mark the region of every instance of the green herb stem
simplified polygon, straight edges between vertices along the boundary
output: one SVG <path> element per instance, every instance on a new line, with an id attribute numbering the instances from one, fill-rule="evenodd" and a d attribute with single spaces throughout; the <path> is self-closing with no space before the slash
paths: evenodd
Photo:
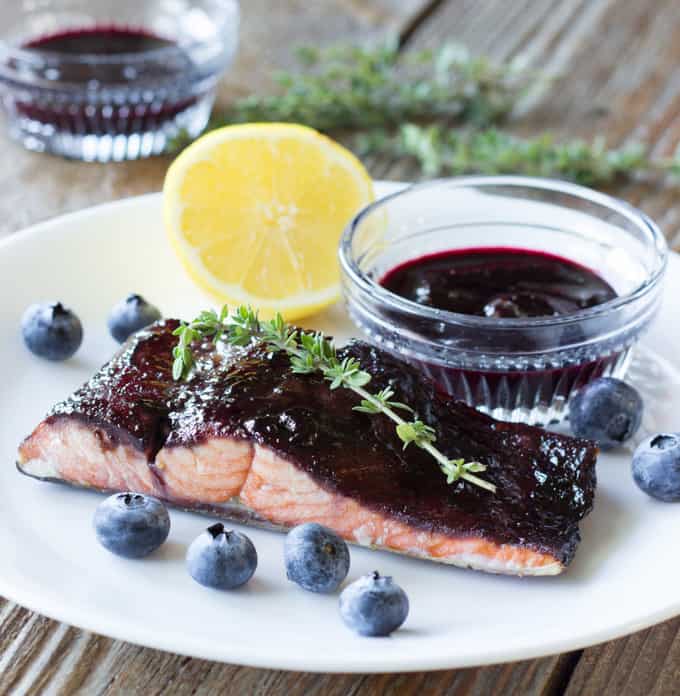
<path id="1" fill-rule="evenodd" d="M 368 47 L 341 44 L 321 50 L 306 46 L 296 51 L 300 70 L 276 73 L 273 77 L 279 88 L 279 93 L 268 95 L 251 95 L 236 101 L 211 119 L 208 129 L 244 122 L 298 122 L 328 133 L 343 133 L 374 128 L 395 128 L 406 121 L 471 123 L 481 126 L 497 123 L 507 116 L 538 78 L 516 61 L 506 64 L 497 63 L 486 57 L 474 57 L 461 45 L 447 44 L 436 50 L 399 52 L 398 40 L 389 40 L 376 46 Z M 171 143 L 170 150 L 176 152 L 191 141 L 185 133 Z"/>
<path id="2" fill-rule="evenodd" d="M 394 422 L 398 425 L 404 425 L 408 422 L 400 416 L 388 406 L 382 405 L 374 396 L 364 389 L 360 387 L 350 387 L 355 393 L 371 403 Z M 449 477 L 452 469 L 451 464 L 451 460 L 429 442 L 426 441 L 419 444 L 419 446 L 433 456 L 438 462 L 443 473 Z M 462 464 L 454 465 L 455 468 L 462 465 L 462 469 L 459 477 L 468 481 L 493 493 L 496 493 L 496 486 L 476 476 L 465 469 L 465 464 L 460 460 L 453 460 Z M 483 467 L 480 463 L 474 462 L 473 464 Z"/>
<path id="3" fill-rule="evenodd" d="M 606 185 L 621 179 L 646 176 L 651 177 L 680 174 L 680 158 L 657 160 L 650 159 L 643 145 L 636 143 L 620 148 L 608 148 L 601 137 L 592 141 L 574 140 L 561 142 L 548 133 L 531 138 L 522 138 L 494 129 L 479 130 L 458 129 L 435 125 L 426 127 L 414 124 L 406 124 L 395 134 L 382 130 L 377 130 L 358 136 L 356 143 L 359 154 L 386 155 L 393 157 L 414 159 L 426 176 L 477 174 L 517 174 L 567 179 L 585 185 Z"/>
<path id="4" fill-rule="evenodd" d="M 219 314 L 214 311 L 204 311 L 191 323 L 183 323 L 173 332 L 179 339 L 173 350 L 173 379 L 178 380 L 186 377 L 194 363 L 192 344 L 196 339 L 211 340 L 214 344 L 223 339 L 235 345 L 245 346 L 255 341 L 263 344 L 271 351 L 283 351 L 289 356 L 292 373 L 302 374 L 321 373 L 331 389 L 346 388 L 361 398 L 361 403 L 352 410 L 370 415 L 383 414 L 395 423 L 397 435 L 401 440 L 405 449 L 412 443 L 429 453 L 437 462 L 449 484 L 461 479 L 494 493 L 497 487 L 474 474 L 486 471 L 486 466 L 478 462 L 466 462 L 462 459 L 449 459 L 434 445 L 436 434 L 433 428 L 420 421 L 408 405 L 391 400 L 395 393 L 388 387 L 375 394 L 364 388 L 372 379 L 370 374 L 362 369 L 358 361 L 350 357 L 339 360 L 334 344 L 320 332 L 305 332 L 288 326 L 279 314 L 269 322 L 261 321 L 251 308 L 240 306 L 230 316 L 225 305 Z M 409 422 L 398 414 L 397 410 L 408 411 L 414 415 Z"/>

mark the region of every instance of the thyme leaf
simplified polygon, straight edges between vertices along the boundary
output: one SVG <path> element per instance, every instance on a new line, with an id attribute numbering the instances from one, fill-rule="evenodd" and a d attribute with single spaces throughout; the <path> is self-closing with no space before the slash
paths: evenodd
<path id="1" fill-rule="evenodd" d="M 380 130 L 360 135 L 355 144 L 360 154 L 387 155 L 400 158 L 411 157 L 426 176 L 473 174 L 520 174 L 532 176 L 557 177 L 592 186 L 610 184 L 620 179 L 644 176 L 677 175 L 680 171 L 680 158 L 665 160 L 653 160 L 649 158 L 643 146 L 637 142 L 621 148 L 608 148 L 603 138 L 597 138 L 592 141 L 576 140 L 561 142 L 549 133 L 530 138 L 523 138 L 495 129 L 474 130 L 449 128 L 439 125 L 425 126 L 406 124 L 395 134 Z"/>
<path id="2" fill-rule="evenodd" d="M 352 357 L 338 358 L 335 344 L 322 333 L 303 331 L 287 325 L 280 315 L 269 321 L 260 320 L 256 311 L 242 305 L 230 314 L 225 305 L 220 312 L 203 311 L 191 323 L 183 323 L 172 332 L 179 339 L 172 352 L 173 362 L 172 372 L 174 381 L 186 378 L 194 364 L 192 344 L 197 339 L 209 340 L 214 344 L 221 340 L 239 346 L 260 343 L 273 352 L 283 351 L 289 356 L 291 372 L 299 374 L 320 373 L 328 383 L 331 390 L 342 388 L 350 390 L 360 397 L 360 404 L 352 409 L 370 415 L 385 415 L 395 423 L 395 430 L 405 449 L 412 444 L 428 452 L 437 462 L 449 484 L 461 479 L 492 492 L 496 491 L 495 485 L 474 474 L 485 472 L 486 467 L 478 462 L 466 462 L 462 459 L 450 459 L 435 447 L 436 433 L 434 429 L 419 419 L 408 405 L 392 400 L 395 392 L 389 386 L 374 394 L 366 389 L 373 377 L 362 368 L 358 360 Z M 398 409 L 413 414 L 412 420 L 407 420 L 397 413 Z"/>
<path id="3" fill-rule="evenodd" d="M 405 122 L 465 122 L 483 126 L 502 121 L 536 81 L 537 76 L 524 69 L 520 61 L 502 64 L 483 56 L 473 56 L 460 44 L 446 44 L 436 51 L 429 50 L 400 52 L 397 39 L 389 39 L 383 43 L 370 47 L 341 44 L 323 49 L 306 46 L 297 49 L 299 71 L 279 72 L 273 75 L 280 92 L 270 95 L 252 95 L 239 99 L 211 119 L 208 129 L 244 122 L 298 122 L 328 133 L 358 131 L 374 128 L 395 128 Z M 170 151 L 178 151 L 191 140 L 185 132 L 171 142 Z"/>

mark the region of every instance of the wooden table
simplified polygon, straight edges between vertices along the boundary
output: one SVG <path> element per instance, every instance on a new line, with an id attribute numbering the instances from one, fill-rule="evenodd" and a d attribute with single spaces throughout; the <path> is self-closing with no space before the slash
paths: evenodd
<path id="1" fill-rule="evenodd" d="M 396 32 L 406 48 L 434 46 L 453 39 L 503 61 L 522 54 L 530 65 L 558 75 L 548 89 L 534 98 L 514 130 L 525 133 L 549 128 L 561 135 L 588 137 L 603 132 L 614 146 L 632 139 L 644 139 L 658 156 L 670 155 L 680 139 L 680 72 L 680 12 L 675 0 L 278 0 L 244 0 L 242 46 L 236 67 L 223 82 L 222 100 L 267 87 L 271 70 L 291 63 L 290 47 L 301 42 L 321 44 L 337 40 L 365 40 Z M 623 639 L 581 651 L 520 663 L 438 673 L 371 676 L 302 674 L 244 668 L 177 656 L 116 641 L 51 621 L 0 599 L 0 694 L 41 693 L 205 694 L 209 693 L 354 695 L 373 694 L 585 695 L 612 696 L 680 693 L 680 618 Z M 9 234 L 31 223 L 100 202 L 158 190 L 168 163 L 164 159 L 117 165 L 87 165 L 29 153 L 4 138 L 0 168 L 0 235 Z M 680 246 L 679 189 L 637 184 L 624 186 L 615 192 L 655 218 L 676 248 Z M 368 163 L 377 178 L 409 179 L 415 173 L 401 162 L 378 161 Z"/>

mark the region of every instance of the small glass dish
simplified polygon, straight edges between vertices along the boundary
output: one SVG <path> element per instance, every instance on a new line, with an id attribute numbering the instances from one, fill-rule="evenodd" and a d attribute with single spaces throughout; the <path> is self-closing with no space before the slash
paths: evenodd
<path id="1" fill-rule="evenodd" d="M 504 177 L 465 177 L 413 186 L 369 205 L 352 220 L 341 239 L 340 254 L 345 299 L 353 321 L 371 341 L 419 366 L 441 389 L 499 419 L 541 425 L 558 422 L 567 416 L 570 397 L 580 387 L 599 376 L 623 377 L 629 364 L 633 347 L 656 313 L 667 259 L 666 241 L 657 226 L 645 215 L 622 201 L 586 188 L 559 181 L 510 176 Z M 453 313 L 422 305 L 392 293 L 379 283 L 386 273 L 404 262 L 444 251 L 487 247 L 524 249 L 560 256 L 593 270 L 611 285 L 619 296 L 600 305 L 559 316 L 532 318 L 490 318 Z"/>
<path id="2" fill-rule="evenodd" d="M 3 10 L 3 26 L 0 32 L 0 94 L 12 136 L 30 150 L 49 152 L 80 160 L 105 162 L 135 159 L 162 153 L 169 139 L 184 131 L 194 138 L 206 127 L 213 104 L 217 80 L 233 58 L 237 46 L 239 15 L 237 0 L 16 0 Z"/>

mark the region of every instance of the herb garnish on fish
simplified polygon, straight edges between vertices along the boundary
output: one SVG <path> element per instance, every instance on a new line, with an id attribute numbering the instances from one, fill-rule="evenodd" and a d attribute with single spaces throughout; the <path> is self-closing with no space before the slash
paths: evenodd
<path id="1" fill-rule="evenodd" d="M 226 304 L 218 314 L 215 310 L 204 310 L 191 323 L 182 323 L 173 333 L 179 340 L 173 351 L 173 379 L 180 380 L 187 376 L 194 362 L 191 345 L 198 339 L 210 340 L 214 345 L 223 340 L 233 345 L 245 346 L 253 342 L 262 342 L 272 351 L 284 351 L 289 357 L 292 372 L 298 374 L 321 373 L 330 384 L 330 389 L 346 388 L 361 396 L 361 402 L 353 410 L 371 415 L 384 414 L 396 424 L 396 433 L 406 449 L 411 443 L 426 451 L 436 460 L 448 483 L 453 483 L 461 479 L 492 492 L 496 491 L 495 485 L 475 475 L 487 469 L 481 462 L 466 462 L 462 459 L 449 459 L 435 445 L 436 431 L 417 417 L 408 405 L 392 400 L 394 392 L 388 387 L 374 394 L 365 388 L 371 380 L 371 375 L 362 369 L 358 361 L 351 356 L 339 361 L 334 343 L 322 333 L 303 331 L 286 324 L 280 314 L 270 321 L 260 320 L 256 311 L 249 307 L 240 306 L 230 315 Z M 413 419 L 408 421 L 398 414 L 398 410 L 413 414 Z"/>

